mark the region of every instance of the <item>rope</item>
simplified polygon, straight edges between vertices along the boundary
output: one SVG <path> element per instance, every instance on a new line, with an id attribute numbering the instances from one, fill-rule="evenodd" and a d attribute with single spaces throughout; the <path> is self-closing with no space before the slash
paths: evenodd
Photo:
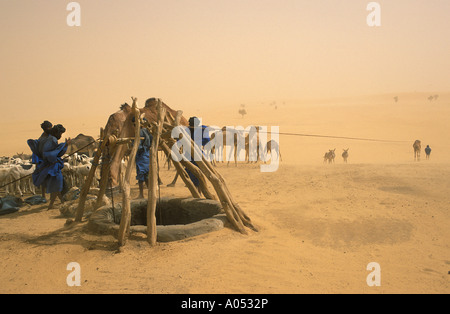
<path id="1" fill-rule="evenodd" d="M 401 143 L 405 143 L 409 141 L 386 140 L 384 139 L 362 138 L 352 137 L 337 136 L 321 135 L 311 134 L 291 133 L 281 133 L 281 132 L 277 134 L 284 135 L 292 136 L 313 137 L 326 138 L 343 139 L 354 140 L 367 141 L 380 142 Z M 265 133 L 269 134 L 269 132 L 262 132 Z"/>
<path id="2" fill-rule="evenodd" d="M 280 132 L 277 134 L 281 135 L 292 136 L 306 137 L 327 138 L 342 139 L 351 140 L 366 141 L 375 142 L 398 143 L 406 143 L 409 141 L 387 140 L 383 139 L 365 138 L 351 137 L 339 136 L 323 135 L 313 134 L 291 133 L 286 133 Z M 1 188 L 5 187 L 28 177 L 32 175 L 31 174 L 15 180 L 11 182 L 1 186 L 0 187 Z M 98 141 L 96 140 L 81 148 L 66 157 L 69 157 Z M 215 128 L 209 127 L 212 129 L 219 130 L 223 130 L 220 128 Z M 263 133 L 270 134 L 270 132 L 263 132 L 259 131 L 259 133 Z M 159 160 L 158 162 L 158 178 L 159 176 Z"/>
<path id="3" fill-rule="evenodd" d="M 354 140 L 367 141 L 380 142 L 401 143 L 406 143 L 410 141 L 387 140 L 385 139 L 363 138 L 353 137 L 338 136 L 326 135 L 311 134 L 295 133 L 290 133 L 280 132 L 277 134 L 281 135 L 292 136 L 309 137 L 328 138 L 341 139 Z M 215 130 L 222 130 L 222 128 L 207 127 L 210 129 Z M 271 132 L 268 132 L 258 131 L 258 133 L 271 134 Z"/>

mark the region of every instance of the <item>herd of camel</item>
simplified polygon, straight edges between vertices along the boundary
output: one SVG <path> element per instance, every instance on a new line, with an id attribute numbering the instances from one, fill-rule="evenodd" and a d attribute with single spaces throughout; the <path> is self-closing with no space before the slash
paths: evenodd
<path id="1" fill-rule="evenodd" d="M 211 152 L 218 155 L 222 154 L 223 147 L 228 145 L 227 138 L 234 137 L 234 141 L 229 141 L 235 145 L 229 153 L 234 152 L 234 158 L 235 164 L 239 160 L 238 153 L 237 137 L 242 137 L 241 143 L 245 143 L 244 148 L 247 161 L 261 160 L 265 161 L 268 154 L 274 152 L 281 162 L 281 157 L 278 142 L 271 140 L 263 144 L 260 150 L 259 135 L 259 128 L 256 127 L 256 139 L 250 138 L 248 134 L 245 135 L 238 131 L 232 130 L 222 129 L 223 145 L 219 142 L 214 145 L 221 151 Z M 103 131 L 103 136 L 106 137 L 113 135 L 119 138 L 129 138 L 134 137 L 134 124 L 132 121 L 133 116 L 131 106 L 126 103 L 120 106 L 120 110 L 110 115 Z M 120 169 L 123 161 L 129 151 L 128 145 L 120 145 L 110 158 L 110 166 L 111 182 L 113 186 L 117 186 L 119 182 Z M 88 145 L 89 152 L 86 151 L 87 155 L 92 156 L 99 143 L 89 144 L 95 142 L 94 138 L 80 134 L 77 138 L 71 140 L 71 145 L 67 152 L 69 154 L 80 149 L 82 147 Z M 138 108 L 141 118 L 145 118 L 149 123 L 157 122 L 157 107 L 158 99 L 154 98 L 147 99 L 143 108 Z M 169 107 L 163 102 L 161 102 L 166 111 L 166 122 L 170 124 L 175 123 L 176 118 L 180 112 Z M 254 153 L 249 148 L 253 140 L 256 140 L 256 158 L 250 154 Z M 182 126 L 189 126 L 188 120 L 182 115 L 178 123 Z M 232 159 L 230 154 L 226 159 L 229 163 Z M 265 156 L 261 156 L 260 152 L 263 151 Z M 212 141 L 215 135 L 211 135 Z M 220 157 L 219 160 L 224 160 Z"/>
<path id="2" fill-rule="evenodd" d="M 121 109 L 110 116 L 104 130 L 104 134 L 109 135 L 115 135 L 118 137 L 130 137 L 134 136 L 134 127 L 132 121 L 132 113 L 131 106 L 125 103 L 119 108 Z M 126 154 L 125 147 L 122 146 L 112 157 L 111 173 L 112 177 L 113 185 L 118 184 L 118 178 L 119 168 L 122 160 Z M 157 98 L 150 98 L 146 100 L 144 108 L 139 108 L 142 117 L 144 117 L 149 121 L 157 121 L 157 112 L 156 108 Z M 266 154 L 270 154 L 274 149 L 281 161 L 281 156 L 279 146 L 277 142 L 270 140 L 265 145 L 264 150 Z M 324 154 L 324 163 L 335 163 L 336 149 L 331 149 Z M 162 104 L 166 109 L 168 120 L 174 120 L 169 122 L 174 122 L 178 112 L 162 102 Z M 421 142 L 418 140 L 414 142 L 414 156 L 415 160 L 420 160 Z M 343 149 L 342 157 L 345 164 L 349 156 L 349 149 Z M 79 139 L 83 145 L 94 139 L 91 137 L 84 137 Z M 188 126 L 189 124 L 186 118 L 181 116 L 179 123 L 184 126 Z M 257 160 L 265 160 L 259 154 L 259 138 L 257 139 L 258 153 Z M 245 147 L 249 148 L 249 138 L 247 134 L 245 138 Z M 234 160 L 237 161 L 237 150 L 234 148 Z M 222 130 L 225 144 L 227 133 Z M 237 134 L 234 132 L 234 144 L 236 149 L 236 138 Z M 246 160 L 249 160 L 249 154 L 246 148 Z M 89 149 L 95 149 L 93 146 Z M 78 148 L 82 145 L 79 143 Z M 72 143 L 77 142 L 72 140 Z M 77 147 L 73 147 L 75 150 Z"/>

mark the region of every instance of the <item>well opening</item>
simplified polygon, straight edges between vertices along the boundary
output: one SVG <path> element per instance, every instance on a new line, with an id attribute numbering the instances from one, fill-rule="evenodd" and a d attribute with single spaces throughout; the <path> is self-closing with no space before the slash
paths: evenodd
<path id="1" fill-rule="evenodd" d="M 223 212 L 220 202 L 212 200 L 189 198 L 178 198 L 164 197 L 157 201 L 156 213 L 158 242 L 166 242 L 178 240 L 218 230 L 223 228 L 226 221 L 226 217 Z M 116 204 L 113 212 L 112 206 L 104 206 L 97 211 L 90 217 L 88 225 L 90 230 L 99 233 L 106 234 L 104 233 L 116 234 L 120 225 L 122 208 L 121 204 Z M 147 233 L 147 205 L 148 203 L 146 199 L 140 199 L 130 201 L 131 214 L 130 229 L 133 232 Z"/>
<path id="2" fill-rule="evenodd" d="M 189 224 L 209 218 L 213 217 L 221 212 L 221 206 L 215 202 L 205 202 L 203 200 L 172 198 L 163 198 L 157 203 L 156 210 L 156 221 L 157 225 L 184 225 Z M 136 200 L 131 202 L 131 226 L 143 225 L 147 226 L 147 202 L 146 198 L 141 200 Z M 115 224 L 120 224 L 121 215 L 115 218 Z"/>

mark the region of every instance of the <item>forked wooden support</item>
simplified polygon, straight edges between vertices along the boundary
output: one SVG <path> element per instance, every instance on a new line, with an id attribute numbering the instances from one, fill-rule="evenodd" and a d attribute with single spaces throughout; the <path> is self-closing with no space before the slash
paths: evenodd
<path id="1" fill-rule="evenodd" d="M 189 161 L 184 160 L 180 161 L 180 163 L 191 172 L 192 172 L 199 182 L 199 187 L 201 191 L 206 199 L 215 200 L 217 200 L 217 198 L 210 190 L 208 186 L 206 177 L 200 169 L 192 163 Z"/>
<path id="2" fill-rule="evenodd" d="M 147 220 L 147 240 L 151 246 L 155 246 L 157 241 L 156 216 L 157 195 L 158 183 L 158 172 L 157 157 L 160 138 L 164 121 L 166 114 L 166 109 L 162 106 L 162 102 L 158 98 L 156 107 L 157 111 L 157 125 L 154 129 L 152 142 L 150 152 L 150 163 L 149 167 L 148 188 Z"/>
<path id="3" fill-rule="evenodd" d="M 105 148 L 106 144 L 105 138 L 102 143 L 97 150 L 94 157 L 90 171 L 83 187 L 81 191 L 77 209 L 76 213 L 75 222 L 81 222 L 84 212 L 85 204 L 88 193 L 97 168 L 102 154 Z M 100 138 L 104 138 L 103 129 L 100 129 Z"/>
<path id="4" fill-rule="evenodd" d="M 99 192 L 98 192 L 96 204 L 94 206 L 94 211 L 102 206 L 102 200 L 108 186 L 110 175 L 109 177 L 111 166 L 112 166 L 112 162 L 111 162 L 117 149 L 117 146 L 113 145 L 109 145 L 109 141 L 105 140 L 106 147 L 103 151 L 104 160 L 104 164 L 101 169 L 102 169 L 101 174 L 99 185 Z M 108 150 L 108 154 L 106 154 L 105 150 Z"/>
<path id="5" fill-rule="evenodd" d="M 131 219 L 130 196 L 130 183 L 132 171 L 135 166 L 135 159 L 136 155 L 140 142 L 139 140 L 135 140 L 130 154 L 129 156 L 129 160 L 125 174 L 123 184 L 122 212 L 121 221 L 119 229 L 118 238 L 119 246 L 125 245 L 129 232 Z M 140 138 L 140 112 L 137 106 L 137 98 L 132 98 L 133 101 L 132 110 L 135 120 L 135 137 L 136 139 Z"/>
<path id="6" fill-rule="evenodd" d="M 191 193 L 192 197 L 195 198 L 201 198 L 201 196 L 197 189 L 190 179 L 189 176 L 179 161 L 172 160 L 178 174 Z M 171 157 L 171 151 L 169 147 L 165 142 L 161 142 L 160 145 L 166 155 L 167 153 L 170 159 Z"/>
<path id="7" fill-rule="evenodd" d="M 239 205 L 233 199 L 223 178 L 214 168 L 209 161 L 206 160 L 201 150 L 191 138 L 191 156 L 202 156 L 202 161 L 195 161 L 199 169 L 206 177 L 210 181 L 214 188 L 221 203 L 227 217 L 231 224 L 240 232 L 244 234 L 248 234 L 244 226 L 245 226 L 257 232 L 257 229 Z M 190 138 L 189 134 L 187 134 L 183 128 L 179 128 L 183 137 Z M 166 140 L 172 145 L 176 142 L 171 138 Z M 170 126 L 164 125 L 170 130 Z"/>

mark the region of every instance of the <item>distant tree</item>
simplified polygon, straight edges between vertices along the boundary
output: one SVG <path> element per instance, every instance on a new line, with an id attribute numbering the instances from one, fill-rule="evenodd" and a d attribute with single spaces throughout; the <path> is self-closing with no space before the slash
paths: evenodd
<path id="1" fill-rule="evenodd" d="M 435 96 L 430 96 L 427 98 L 430 102 L 433 101 L 434 97 Z"/>
<path id="2" fill-rule="evenodd" d="M 241 117 L 244 118 L 244 117 L 247 113 L 245 108 L 241 108 L 240 110 L 239 108 L 239 114 L 243 116 Z"/>
<path id="3" fill-rule="evenodd" d="M 439 96 L 440 95 L 435 94 L 437 95 L 434 95 L 434 100 L 437 100 Z"/>
<path id="4" fill-rule="evenodd" d="M 399 99 L 399 97 L 397 96 L 395 96 L 394 99 L 395 102 L 397 103 Z"/>

